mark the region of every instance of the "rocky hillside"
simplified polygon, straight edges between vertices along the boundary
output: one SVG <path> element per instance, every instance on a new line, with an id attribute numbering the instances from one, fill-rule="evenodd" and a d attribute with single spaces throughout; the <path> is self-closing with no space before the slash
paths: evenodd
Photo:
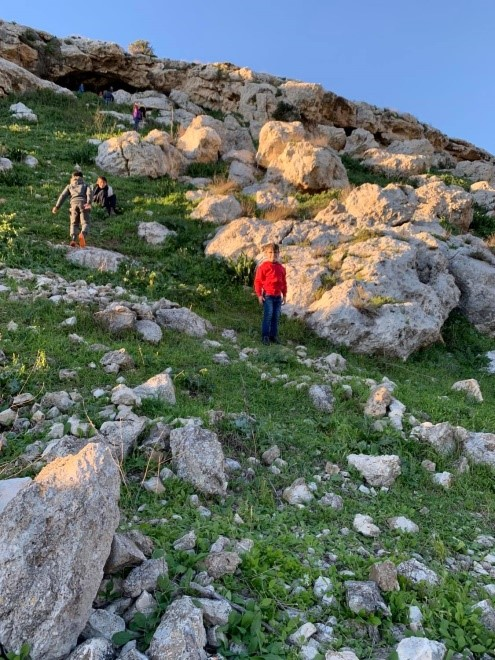
<path id="1" fill-rule="evenodd" d="M 0 24 L 0 376 L 0 656 L 11 660 L 213 658 L 349 660 L 356 658 L 491 658 L 495 654 L 494 415 L 494 257 L 495 164 L 491 155 L 406 116 L 343 100 L 313 84 L 284 80 L 228 65 L 195 65 L 130 55 L 119 47 L 75 37 L 62 39 L 5 21 Z M 281 326 L 282 345 L 263 346 L 260 340 L 260 310 L 251 290 L 253 271 L 264 243 L 279 242 L 290 286 Z M 91 184 L 104 173 L 119 197 L 116 217 L 94 206 L 87 248 L 68 247 L 67 203 L 56 216 L 50 211 L 76 166 Z M 132 103 L 146 108 L 146 119 L 133 129 Z M 95 92 L 113 86 L 115 101 L 105 105 Z M 88 92 L 72 93 L 82 81 Z"/>

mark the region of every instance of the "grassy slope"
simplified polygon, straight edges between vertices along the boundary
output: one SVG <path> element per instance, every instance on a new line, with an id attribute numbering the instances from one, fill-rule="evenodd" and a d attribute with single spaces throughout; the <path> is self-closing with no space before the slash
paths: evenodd
<path id="1" fill-rule="evenodd" d="M 393 624 L 406 623 L 408 604 L 419 604 L 425 617 L 425 632 L 429 638 L 443 640 L 451 650 L 495 650 L 495 637 L 483 630 L 469 606 L 486 596 L 480 585 L 491 580 L 447 571 L 444 559 L 470 548 L 478 559 L 486 553 L 472 545 L 476 535 L 493 531 L 495 518 L 493 474 L 480 466 L 457 478 L 450 492 L 434 487 L 419 463 L 426 458 L 436 461 L 438 470 L 453 470 L 452 461 L 389 430 L 378 433 L 361 413 L 369 391 L 357 378 L 387 376 L 398 384 L 395 394 L 420 420 L 446 421 L 479 431 L 495 430 L 495 379 L 484 371 L 484 352 L 494 348 L 494 342 L 477 334 L 455 313 L 445 327 L 444 343 L 412 355 L 407 363 L 351 355 L 344 351 L 355 396 L 348 401 L 336 387 L 336 410 L 331 416 L 316 412 L 304 393 L 260 380 L 259 373 L 238 361 L 227 367 L 213 364 L 210 353 L 196 340 L 166 333 L 159 348 L 145 344 L 131 336 L 119 341 L 94 327 L 91 310 L 81 306 L 56 306 L 45 301 L 9 302 L 3 297 L 0 308 L 1 347 L 10 359 L 0 373 L 0 409 L 7 407 L 10 394 L 21 389 L 36 394 L 64 388 L 58 380 L 59 368 L 80 368 L 78 389 L 84 397 L 85 413 L 96 422 L 98 407 L 90 393 L 94 387 L 114 384 L 116 379 L 86 365 L 97 357 L 84 346 L 70 344 L 60 322 L 74 313 L 77 317 L 76 331 L 90 343 L 99 341 L 115 349 L 124 346 L 136 358 L 137 369 L 126 377 L 131 387 L 171 366 L 177 391 L 176 407 L 146 403 L 143 412 L 151 417 L 201 416 L 208 424 L 208 409 L 248 413 L 257 419 L 253 425 L 224 424 L 217 430 L 226 454 L 243 462 L 277 443 L 289 466 L 279 477 L 258 467 L 251 482 L 233 476 L 225 503 L 201 498 L 213 513 L 207 521 L 188 504 L 193 488 L 175 479 L 167 481 L 164 496 L 148 494 L 140 485 L 142 477 L 156 474 L 162 466 L 148 463 L 138 451 L 126 463 L 127 480 L 121 492 L 125 514 L 157 541 L 157 548 L 165 553 L 175 582 L 186 590 L 190 573 L 219 534 L 235 538 L 252 537 L 256 548 L 244 558 L 239 574 L 223 579 L 224 593 L 250 607 L 249 616 L 231 622 L 228 639 L 251 640 L 250 657 L 296 657 L 296 652 L 280 645 L 299 622 L 283 615 L 289 607 L 309 611 L 309 620 L 322 621 L 335 614 L 337 644 L 352 646 L 361 658 L 371 656 L 375 643 L 366 632 L 368 624 L 379 628 L 382 646 L 394 645 L 390 619 L 352 615 L 346 606 L 340 570 L 353 570 L 357 579 L 366 579 L 381 547 L 396 564 L 417 552 L 443 577 L 441 588 L 429 589 L 402 584 L 402 591 L 384 596 L 393 612 Z M 55 217 L 50 210 L 77 162 L 90 182 L 95 182 L 97 171 L 92 160 L 97 149 L 87 144 L 87 137 L 107 138 L 115 132 L 114 121 L 103 121 L 96 112 L 98 99 L 89 93 L 77 101 L 39 93 L 22 99 L 40 117 L 37 125 L 14 124 L 8 106 L 19 99 L 0 99 L 0 144 L 4 154 L 14 158 L 30 152 L 41 161 L 35 172 L 20 164 L 0 177 L 0 258 L 6 266 L 55 272 L 70 280 L 119 284 L 152 300 L 166 297 L 192 309 L 215 324 L 210 337 L 221 341 L 232 358 L 237 356 L 231 344 L 220 337 L 222 328 L 235 328 L 241 345 L 261 348 L 251 361 L 263 371 L 288 374 L 290 380 L 309 376 L 316 383 L 321 378 L 295 360 L 294 345 L 305 344 L 310 358 L 330 353 L 335 347 L 309 333 L 300 323 L 283 319 L 281 332 L 288 345 L 266 349 L 258 345 L 259 309 L 251 293 L 234 281 L 224 264 L 203 256 L 202 243 L 214 228 L 187 220 L 189 205 L 180 186 L 172 182 L 111 178 L 124 214 L 108 221 L 100 210 L 94 211 L 90 243 L 115 249 L 137 260 L 114 275 L 83 271 L 67 263 L 49 244 L 68 242 L 68 205 Z M 298 477 L 322 474 L 326 460 L 339 463 L 344 470 L 348 453 L 398 453 L 403 461 L 403 475 L 389 493 L 368 497 L 355 492 L 344 493 L 344 511 L 334 512 L 313 504 L 304 509 L 280 507 L 282 490 Z M 135 237 L 138 221 L 153 219 L 178 232 L 165 246 L 147 246 Z M 383 531 L 377 542 L 339 531 L 350 527 L 355 513 L 369 513 Z M 338 606 L 317 609 L 311 586 L 320 573 L 333 578 Z M 480 406 L 449 390 L 454 381 L 472 377 L 479 381 L 486 401 Z M 13 459 L 34 439 L 27 436 L 10 443 L 0 456 L 0 476 L 10 476 Z M 420 534 L 406 537 L 387 530 L 386 519 L 393 515 L 407 515 L 420 526 Z M 172 542 L 191 529 L 198 531 L 198 552 L 191 556 L 172 551 Z M 134 623 L 143 645 L 156 623 L 156 617 Z M 318 488 L 319 497 L 326 491 L 340 492 L 341 477 L 335 477 Z M 310 588 L 293 596 L 284 586 L 296 581 Z M 334 552 L 339 560 L 327 570 L 317 566 Z M 162 585 L 161 608 L 168 602 L 171 586 Z M 5 328 L 12 318 L 21 326 L 15 334 Z M 167 518 L 171 524 L 146 524 L 152 518 Z M 244 526 L 233 525 L 235 511 L 244 519 Z M 272 634 L 260 623 L 260 619 L 271 624 Z"/>

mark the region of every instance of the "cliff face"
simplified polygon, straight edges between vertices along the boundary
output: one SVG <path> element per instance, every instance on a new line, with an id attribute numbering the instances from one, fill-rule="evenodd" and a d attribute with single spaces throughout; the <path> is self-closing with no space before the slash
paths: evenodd
<path id="1" fill-rule="evenodd" d="M 257 134 L 262 124 L 273 118 L 290 120 L 299 119 L 308 123 L 332 125 L 344 129 L 347 134 L 358 128 L 369 130 L 380 144 L 387 145 L 393 141 L 427 138 L 437 150 L 443 150 L 456 160 L 493 160 L 491 154 L 465 141 L 450 138 L 436 129 L 420 122 L 410 114 L 393 112 L 363 103 L 353 102 L 324 89 L 317 84 L 292 81 L 242 68 L 229 63 L 197 64 L 130 54 L 116 44 L 92 40 L 76 36 L 61 38 L 28 27 L 0 21 L 0 57 L 15 64 L 41 79 L 75 91 L 82 82 L 88 91 L 99 91 L 107 87 L 133 92 L 153 89 L 168 94 L 173 90 L 181 90 L 187 93 L 191 101 L 207 109 L 239 113 L 250 126 L 253 134 Z M 12 83 L 0 85 L 0 93 L 17 92 L 33 88 L 32 78 L 27 78 L 22 85 Z M 0 62 L 0 74 L 7 67 Z"/>

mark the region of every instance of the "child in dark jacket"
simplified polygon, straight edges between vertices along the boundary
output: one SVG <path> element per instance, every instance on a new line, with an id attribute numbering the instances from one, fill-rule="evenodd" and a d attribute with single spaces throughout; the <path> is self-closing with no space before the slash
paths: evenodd
<path id="1" fill-rule="evenodd" d="M 83 175 L 80 170 L 75 170 L 72 174 L 70 182 L 64 189 L 60 195 L 55 205 L 52 209 L 52 213 L 56 214 L 66 199 L 70 198 L 70 246 L 76 247 L 76 240 L 79 236 L 79 245 L 83 248 L 86 244 L 86 237 L 89 231 L 90 217 L 90 213 L 92 201 L 92 191 L 90 186 L 84 182 Z"/>
<path id="2" fill-rule="evenodd" d="M 93 203 L 106 209 L 108 215 L 116 215 L 116 197 L 112 187 L 108 185 L 106 177 L 99 176 L 96 184 L 93 188 Z"/>
<path id="3" fill-rule="evenodd" d="M 278 325 L 281 312 L 281 307 L 286 301 L 287 291 L 286 272 L 284 267 L 278 262 L 279 256 L 279 246 L 275 243 L 270 243 L 264 246 L 263 251 L 265 259 L 258 267 L 255 275 L 254 288 L 260 304 L 263 305 L 262 336 L 262 340 L 263 344 L 268 345 L 271 343 L 279 343 L 278 334 Z"/>

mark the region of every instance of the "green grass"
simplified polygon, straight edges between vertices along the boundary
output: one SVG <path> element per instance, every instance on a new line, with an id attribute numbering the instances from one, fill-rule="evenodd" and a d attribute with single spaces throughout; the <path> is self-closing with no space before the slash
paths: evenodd
<path id="1" fill-rule="evenodd" d="M 7 108 L 16 98 L 0 99 L 0 144 L 7 154 L 33 153 L 41 164 L 34 171 L 16 162 L 12 173 L 0 177 L 0 267 L 31 269 L 35 273 L 54 272 L 70 281 L 84 279 L 88 284 L 124 286 L 129 295 L 146 296 L 150 302 L 164 297 L 192 309 L 215 325 L 208 338 L 218 340 L 233 362 L 227 367 L 212 362 L 213 352 L 196 339 L 166 331 L 159 346 L 146 345 L 133 333 L 116 339 L 94 324 L 94 307 L 65 303 L 56 305 L 42 298 L 13 300 L 0 293 L 0 346 L 9 360 L 0 369 L 0 410 L 6 409 L 13 394 L 27 391 L 40 398 L 45 392 L 76 387 L 84 399 L 75 412 L 99 426 L 101 404 L 90 393 L 97 387 L 114 387 L 115 376 L 104 373 L 89 345 L 98 341 L 112 349 L 127 348 L 137 366 L 123 375 L 131 387 L 169 367 L 176 389 L 177 405 L 147 401 L 141 414 L 168 422 L 180 417 L 200 417 L 209 428 L 209 410 L 245 415 L 237 422 L 226 419 L 214 428 L 227 455 L 249 468 L 248 461 L 276 443 L 288 465 L 279 475 L 255 464 L 248 481 L 243 474 L 232 473 L 225 501 L 200 495 L 201 503 L 211 509 L 211 518 L 203 518 L 189 502 L 195 488 L 174 477 L 166 482 L 163 496 L 144 491 L 140 484 L 170 462 L 170 456 L 151 462 L 138 448 L 125 460 L 121 502 L 124 518 L 151 536 L 168 561 L 172 586 L 162 585 L 159 613 L 169 602 L 171 587 L 188 594 L 191 571 L 199 570 L 205 554 L 219 535 L 254 539 L 254 550 L 244 557 L 238 573 L 215 582 L 218 590 L 246 609 L 245 618 L 234 616 L 225 628 L 222 652 L 227 658 L 232 639 L 251 646 L 247 658 L 297 658 L 297 652 L 285 645 L 286 638 L 302 622 L 287 614 L 288 608 L 300 609 L 313 622 L 337 616 L 335 647 L 350 645 L 361 658 L 371 657 L 371 638 L 356 635 L 356 625 L 379 631 L 378 648 L 394 647 L 393 625 L 406 623 L 408 605 L 418 604 L 424 614 L 427 637 L 444 641 L 450 651 L 472 650 L 476 658 L 495 651 L 495 636 L 484 630 L 469 607 L 486 596 L 481 586 L 493 579 L 447 570 L 445 558 L 472 550 L 477 561 L 484 553 L 472 543 L 479 533 L 492 533 L 495 522 L 494 472 L 476 465 L 466 475 L 457 475 L 449 492 L 435 486 L 420 464 L 425 458 L 436 462 L 438 470 L 454 471 L 454 457 L 441 457 L 432 448 L 409 439 L 408 415 L 434 423 L 446 421 L 477 432 L 495 430 L 495 379 L 485 371 L 485 353 L 495 348 L 493 340 L 481 335 L 455 312 L 443 329 L 443 342 L 413 354 L 407 362 L 352 354 L 312 334 L 301 321 L 283 319 L 280 327 L 285 346 L 264 347 L 259 343 L 260 308 L 249 286 L 253 266 L 248 259 L 231 264 L 204 256 L 203 245 L 215 227 L 188 219 L 192 206 L 185 198 L 185 187 L 166 178 L 156 180 L 110 177 L 123 213 L 110 219 L 94 209 L 90 237 L 91 244 L 116 249 L 131 259 L 115 274 L 83 270 L 65 261 L 63 253 L 49 245 L 68 241 L 68 205 L 55 216 L 50 211 L 76 162 L 82 166 L 86 179 L 93 184 L 99 172 L 92 160 L 94 151 L 86 139 L 114 135 L 113 123 L 98 119 L 98 98 L 86 93 L 82 101 L 39 92 L 22 100 L 40 117 L 36 125 L 13 124 Z M 348 453 L 400 454 L 403 474 L 389 491 L 370 496 L 344 489 L 341 474 L 318 483 L 318 499 L 326 492 L 341 493 L 346 505 L 338 513 L 313 502 L 302 510 L 283 503 L 282 491 L 300 476 L 311 482 L 329 460 L 346 469 Z M 426 589 L 402 583 L 400 592 L 384 595 L 393 617 L 357 617 L 346 608 L 342 570 L 353 570 L 356 579 L 366 580 L 380 548 L 396 564 L 417 552 L 442 578 L 441 587 Z M 344 383 L 352 386 L 353 396 L 348 399 L 339 383 L 332 385 L 336 400 L 332 415 L 315 411 L 304 388 L 284 387 L 285 380 L 270 383 L 261 373 L 299 383 L 324 381 L 321 374 L 296 358 L 295 346 L 305 345 L 312 360 L 337 350 L 348 360 Z M 381 380 L 385 375 L 396 383 L 395 396 L 407 406 L 404 435 L 389 427 L 380 432 L 362 412 L 370 390 L 364 379 Z M 16 459 L 39 435 L 5 431 L 7 445 L 0 455 L 0 477 L 34 474 L 16 464 Z M 149 246 L 137 238 L 137 224 L 147 218 L 159 221 L 178 233 L 162 246 Z M 318 575 L 328 575 L 335 584 L 336 607 L 321 607 L 311 589 Z M 355 513 L 369 513 L 383 531 L 378 541 L 363 538 L 351 529 Z M 479 381 L 485 402 L 477 405 L 450 388 L 455 381 L 473 377 Z M 387 517 L 406 514 L 421 527 L 417 536 L 388 531 Z M 351 183 L 390 183 L 345 158 Z M 308 216 L 338 196 L 338 190 L 299 199 Z M 199 544 L 191 556 L 174 551 L 172 542 L 194 528 Z M 247 363 L 238 360 L 238 348 L 221 336 L 224 328 L 236 330 L 239 346 L 258 348 Z M 158 618 L 132 623 L 131 627 L 143 650 Z M 60 368 L 77 368 L 79 381 L 70 387 L 58 379 Z M 14 290 L 34 291 L 35 282 L 2 278 Z M 482 234 L 491 232 L 488 219 L 481 216 L 475 228 Z M 77 316 L 76 328 L 63 328 L 59 324 L 69 316 Z M 67 336 L 74 331 L 88 343 L 72 344 Z M 215 174 L 203 165 L 194 175 Z M 19 323 L 17 332 L 7 330 L 11 319 Z M 235 512 L 245 521 L 241 526 L 233 522 Z M 352 471 L 352 483 L 361 484 L 360 477 Z M 167 519 L 169 524 L 154 524 L 152 519 Z M 331 552 L 338 560 L 325 564 Z M 333 286 L 331 278 L 321 286 Z"/>

